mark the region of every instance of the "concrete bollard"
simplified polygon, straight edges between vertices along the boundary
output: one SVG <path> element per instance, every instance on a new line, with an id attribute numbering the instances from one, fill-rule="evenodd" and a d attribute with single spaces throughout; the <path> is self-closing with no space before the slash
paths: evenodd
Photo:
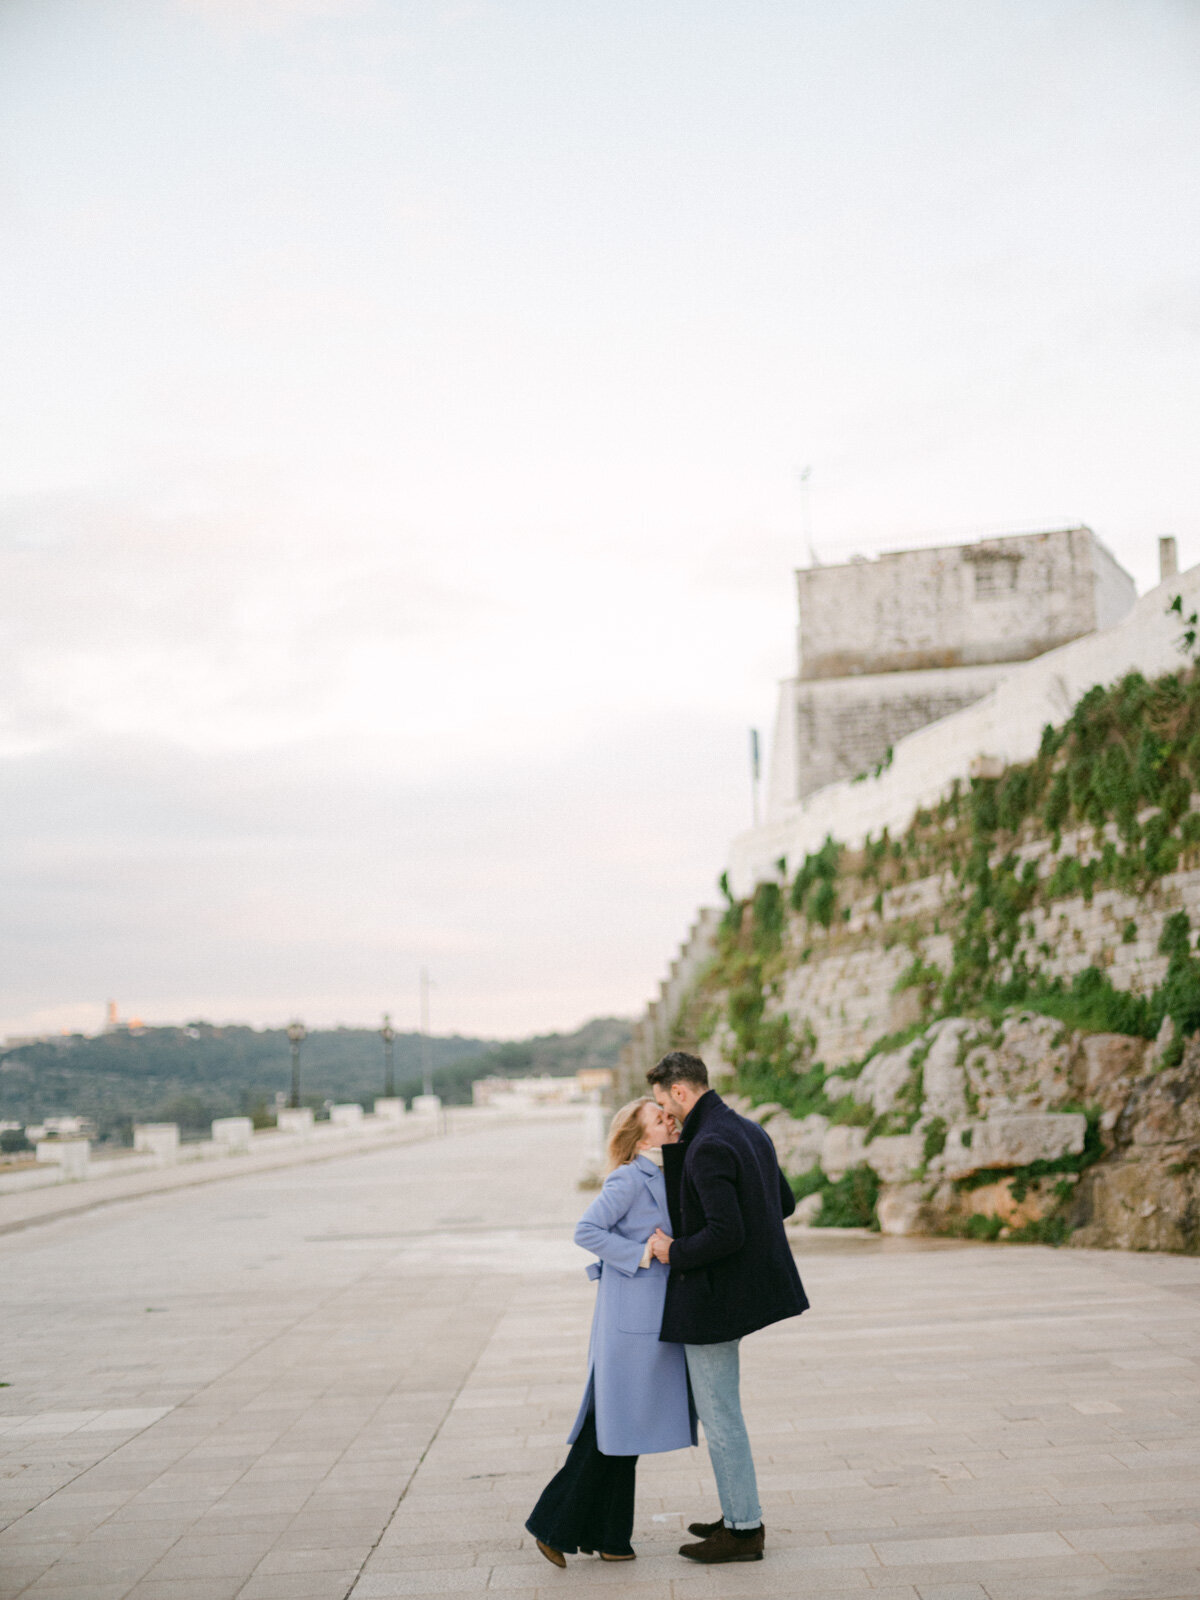
<path id="1" fill-rule="evenodd" d="M 333 1105 L 330 1109 L 330 1121 L 332 1125 L 340 1127 L 353 1127 L 358 1126 L 363 1122 L 364 1112 L 360 1103 L 343 1103 Z"/>
<path id="2" fill-rule="evenodd" d="M 213 1120 L 211 1130 L 211 1135 L 213 1143 L 229 1153 L 249 1151 L 253 1129 L 252 1119 L 248 1117 L 229 1117 Z"/>
<path id="3" fill-rule="evenodd" d="M 180 1140 L 179 1126 L 174 1123 L 156 1123 L 152 1124 L 133 1124 L 134 1152 L 151 1153 L 166 1163 L 173 1163 L 178 1159 Z"/>
<path id="4" fill-rule="evenodd" d="M 380 1121 L 401 1121 L 405 1115 L 405 1105 L 403 1099 L 390 1097 L 374 1100 L 374 1114 Z"/>
<path id="5" fill-rule="evenodd" d="M 418 1116 L 435 1116 L 440 1112 L 442 1104 L 440 1097 L 436 1095 L 420 1095 L 413 1098 L 411 1111 Z"/>
<path id="6" fill-rule="evenodd" d="M 314 1121 L 314 1112 L 309 1106 L 299 1108 L 281 1108 L 277 1114 L 277 1126 L 280 1131 L 301 1135 L 308 1135 L 313 1131 Z"/>
<path id="7" fill-rule="evenodd" d="M 38 1163 L 59 1166 L 61 1181 L 67 1181 L 83 1178 L 87 1175 L 90 1150 L 89 1140 L 67 1139 L 38 1140 L 35 1146 L 35 1158 Z"/>
<path id="8" fill-rule="evenodd" d="M 62 1181 L 82 1180 L 88 1176 L 90 1153 L 90 1140 L 65 1140 L 60 1142 L 59 1164 Z"/>

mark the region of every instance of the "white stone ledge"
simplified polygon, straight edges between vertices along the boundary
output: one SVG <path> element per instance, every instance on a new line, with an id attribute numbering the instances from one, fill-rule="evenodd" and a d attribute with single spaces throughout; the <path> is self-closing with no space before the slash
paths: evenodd
<path id="1" fill-rule="evenodd" d="M 729 879 L 736 895 L 747 896 L 758 882 L 776 878 L 775 861 L 786 855 L 790 872 L 830 834 L 854 848 L 886 824 L 894 833 L 906 829 L 918 807 L 935 805 L 955 778 L 966 779 L 972 760 L 982 753 L 1008 763 L 1029 761 L 1036 755 L 1045 723 L 1062 724 L 1084 693 L 1095 684 L 1109 685 L 1133 669 L 1152 677 L 1187 665 L 1178 645 L 1184 624 L 1168 608 L 1173 597 L 1181 594 L 1186 612 L 1200 605 L 1200 566 L 1196 566 L 1147 592 L 1123 621 L 1012 668 L 997 687 L 973 705 L 929 724 L 895 743 L 891 765 L 877 778 L 830 784 L 788 808 L 761 827 L 738 836 L 730 850 Z"/>
<path id="2" fill-rule="evenodd" d="M 59 1166 L 45 1166 L 0 1176 L 0 1233 L 111 1201 L 274 1168 L 351 1154 L 391 1144 L 400 1144 L 437 1136 L 440 1130 L 436 1119 L 404 1119 L 364 1117 L 357 1125 L 338 1127 L 322 1122 L 309 1137 L 266 1130 L 252 1134 L 249 1149 L 231 1152 L 227 1146 L 208 1140 L 179 1145 L 177 1159 L 168 1162 L 152 1153 L 131 1153 L 91 1159 L 85 1177 L 65 1183 Z M 473 1107 L 455 1108 L 454 1118 L 470 1114 Z"/>

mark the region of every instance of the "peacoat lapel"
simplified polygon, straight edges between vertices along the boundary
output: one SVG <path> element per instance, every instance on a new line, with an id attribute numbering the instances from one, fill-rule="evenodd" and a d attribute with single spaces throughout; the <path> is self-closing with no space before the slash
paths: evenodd
<path id="1" fill-rule="evenodd" d="M 681 1143 L 663 1145 L 663 1173 L 670 1224 L 669 1233 L 673 1238 L 681 1233 L 681 1217 L 680 1202 L 685 1146 Z"/>

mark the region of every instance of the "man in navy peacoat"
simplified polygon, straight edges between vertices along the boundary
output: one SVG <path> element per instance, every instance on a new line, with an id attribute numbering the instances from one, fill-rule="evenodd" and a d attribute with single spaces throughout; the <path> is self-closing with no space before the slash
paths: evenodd
<path id="1" fill-rule="evenodd" d="M 708 1086 L 706 1066 L 697 1056 L 672 1051 L 647 1074 L 658 1102 L 682 1120 L 681 1141 L 664 1147 L 664 1173 L 674 1238 L 659 1230 L 652 1244 L 655 1256 L 671 1265 L 660 1339 L 684 1343 L 693 1396 L 706 1436 L 721 1501 L 722 1517 L 715 1522 L 691 1524 L 701 1543 L 681 1546 L 680 1554 L 705 1563 L 762 1559 L 764 1539 L 752 1454 L 740 1408 L 738 1351 L 742 1336 L 807 1309 L 808 1304 L 783 1226 L 796 1204 L 765 1130 L 729 1108 Z"/>

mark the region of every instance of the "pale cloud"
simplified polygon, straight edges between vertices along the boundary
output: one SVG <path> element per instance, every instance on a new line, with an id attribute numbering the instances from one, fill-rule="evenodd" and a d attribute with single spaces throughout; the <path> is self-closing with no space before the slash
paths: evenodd
<path id="1" fill-rule="evenodd" d="M 620 734 L 596 729 L 584 755 L 547 743 L 515 772 L 439 782 L 400 739 L 383 748 L 351 739 L 298 744 L 271 752 L 193 755 L 167 744 L 112 739 L 7 763 L 7 825 L 0 843 L 8 913 L 0 940 L 0 1033 L 32 1031 L 33 1021 L 112 996 L 150 1021 L 198 1014 L 267 1023 L 300 1007 L 313 1023 L 412 1010 L 419 966 L 429 964 L 438 980 L 441 1026 L 488 1033 L 523 1032 L 532 1016 L 566 1028 L 593 1014 L 623 1009 L 679 935 L 677 906 L 707 897 L 712 887 L 707 860 L 745 812 L 735 732 L 697 719 L 631 721 Z"/>
<path id="2" fill-rule="evenodd" d="M 171 0 L 172 6 L 184 15 L 197 17 L 218 27 L 225 35 L 252 34 L 278 34 L 297 24 L 328 21 L 359 16 L 372 9 L 372 0 Z"/>
<path id="3" fill-rule="evenodd" d="M 5 1014 L 13 1025 L 117 997 L 151 1017 L 199 1011 L 274 1020 L 301 1003 L 326 1020 L 374 1013 L 398 973 L 432 951 L 459 1026 L 521 1032 L 641 1004 L 748 813 L 745 726 L 767 727 L 794 654 L 794 567 L 804 556 L 796 468 L 809 465 L 812 544 L 824 560 L 983 531 L 1089 522 L 1145 586 L 1160 532 L 1179 535 L 1184 565 L 1200 558 L 1191 439 L 1200 402 L 1195 264 L 1200 204 L 1200 22 L 1192 9 L 1031 0 L 699 7 L 337 4 L 335 0 L 16 0 L 0 14 L 0 133 L 9 148 L 0 293 L 10 305 L 0 399 L 0 753 L 9 800 L 2 848 L 19 890 Z"/>

